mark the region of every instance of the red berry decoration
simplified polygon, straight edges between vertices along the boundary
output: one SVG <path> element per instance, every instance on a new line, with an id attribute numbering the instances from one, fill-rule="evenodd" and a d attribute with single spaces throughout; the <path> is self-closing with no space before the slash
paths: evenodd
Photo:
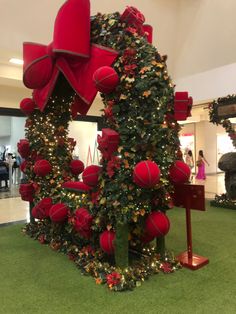
<path id="1" fill-rule="evenodd" d="M 21 196 L 22 200 L 26 201 L 31 202 L 33 201 L 34 197 L 35 190 L 32 184 L 31 183 L 27 183 L 25 184 L 20 184 L 19 191 L 19 192 Z"/>
<path id="2" fill-rule="evenodd" d="M 34 171 L 36 175 L 43 177 L 50 173 L 52 169 L 52 167 L 50 163 L 46 160 L 44 159 L 43 159 L 36 161 L 36 162 L 34 166 Z"/>
<path id="3" fill-rule="evenodd" d="M 182 161 L 178 160 L 170 167 L 169 171 L 169 175 L 170 179 L 173 183 L 184 183 L 188 181 L 191 173 L 191 171 L 187 164 Z"/>
<path id="4" fill-rule="evenodd" d="M 72 174 L 77 175 L 81 174 L 84 170 L 84 163 L 82 161 L 78 160 L 72 160 L 70 164 L 70 167 Z"/>
<path id="5" fill-rule="evenodd" d="M 101 92 L 106 94 L 111 92 L 115 89 L 119 82 L 119 78 L 117 73 L 112 67 L 106 66 L 102 66 L 104 67 L 101 67 L 94 72 L 93 79 L 97 89 Z"/>
<path id="6" fill-rule="evenodd" d="M 139 187 L 146 188 L 151 188 L 155 186 L 159 181 L 160 177 L 160 171 L 158 166 L 155 162 L 148 160 L 147 160 L 139 162 L 134 168 L 133 175 L 133 180 Z"/>
<path id="7" fill-rule="evenodd" d="M 93 218 L 90 214 L 86 208 L 80 208 L 75 211 L 75 222 L 74 227 L 77 232 L 83 237 L 88 238 L 86 239 L 90 238 L 91 234 L 91 226 Z"/>
<path id="8" fill-rule="evenodd" d="M 62 203 L 57 203 L 50 208 L 49 213 L 50 219 L 54 222 L 62 222 L 66 220 L 68 215 L 69 209 L 66 204 Z"/>
<path id="9" fill-rule="evenodd" d="M 17 144 L 18 151 L 22 158 L 27 158 L 30 154 L 30 148 L 29 141 L 26 139 L 20 139 L 20 140 Z"/>
<path id="10" fill-rule="evenodd" d="M 159 211 L 155 211 L 155 212 L 150 213 L 146 220 L 145 225 L 145 233 L 151 237 L 151 238 L 160 237 L 166 235 L 168 232 L 170 227 L 170 223 L 168 218 L 163 212 Z"/>
<path id="11" fill-rule="evenodd" d="M 101 171 L 101 167 L 96 165 L 93 165 L 86 167 L 82 175 L 83 181 L 85 184 L 93 187 L 97 185 L 98 183 L 98 178 Z"/>
<path id="12" fill-rule="evenodd" d="M 103 251 L 108 254 L 112 254 L 113 253 L 115 248 L 114 247 L 115 233 L 114 231 L 110 231 L 106 230 L 100 236 L 100 246 Z"/>
<path id="13" fill-rule="evenodd" d="M 52 203 L 52 199 L 50 198 L 43 198 L 37 205 L 33 207 L 32 212 L 32 216 L 37 219 L 44 219 L 48 217 L 49 217 L 49 211 L 53 204 Z"/>
<path id="14" fill-rule="evenodd" d="M 20 103 L 20 108 L 23 113 L 28 116 L 28 115 L 32 114 L 36 106 L 35 102 L 30 98 L 24 98 Z"/>

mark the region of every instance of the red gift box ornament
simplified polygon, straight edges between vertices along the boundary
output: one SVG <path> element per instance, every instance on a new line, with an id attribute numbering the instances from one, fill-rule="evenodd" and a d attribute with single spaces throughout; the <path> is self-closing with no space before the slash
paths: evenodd
<path id="1" fill-rule="evenodd" d="M 143 24 L 143 29 L 148 42 L 151 44 L 152 44 L 153 34 L 153 29 L 151 25 L 145 24 L 144 26 Z"/>
<path id="2" fill-rule="evenodd" d="M 145 22 L 145 18 L 143 14 L 136 8 L 132 6 L 127 6 L 125 10 L 120 17 L 121 21 L 125 21 L 127 24 L 137 26 L 135 27 L 139 27 Z"/>
<path id="3" fill-rule="evenodd" d="M 192 97 L 190 97 L 188 96 L 188 92 L 177 92 L 175 93 L 174 102 L 174 116 L 175 120 L 183 121 L 187 119 L 187 117 L 191 116 L 192 102 L 193 102 Z"/>
<path id="4" fill-rule="evenodd" d="M 96 70 L 103 66 L 110 66 L 117 57 L 118 53 L 112 49 L 94 44 L 90 45 L 90 4 L 89 0 L 67 0 L 60 9 L 57 15 L 54 25 L 53 41 L 48 46 L 32 43 L 23 43 L 23 57 L 24 61 L 23 74 L 23 81 L 26 87 L 34 89 L 33 98 L 41 111 L 43 111 L 54 89 L 59 73 L 62 73 L 77 94 L 75 98 L 76 106 L 79 113 L 83 114 L 87 113 L 96 95 L 97 90 L 93 82 L 93 75 Z"/>

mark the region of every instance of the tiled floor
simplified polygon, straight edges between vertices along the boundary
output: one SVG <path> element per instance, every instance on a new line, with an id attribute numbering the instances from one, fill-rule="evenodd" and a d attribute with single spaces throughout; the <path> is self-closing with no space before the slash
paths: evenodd
<path id="1" fill-rule="evenodd" d="M 18 193 L 18 185 L 12 185 L 11 190 L 7 192 L 3 191 L 0 191 L 0 225 L 18 221 L 29 221 L 29 203 L 21 200 Z M 205 197 L 208 199 L 213 199 L 216 193 L 220 194 L 225 192 L 224 179 L 224 174 L 218 174 L 216 175 L 208 175 L 205 181 L 201 180 L 197 180 L 193 179 L 193 184 L 205 185 Z"/>

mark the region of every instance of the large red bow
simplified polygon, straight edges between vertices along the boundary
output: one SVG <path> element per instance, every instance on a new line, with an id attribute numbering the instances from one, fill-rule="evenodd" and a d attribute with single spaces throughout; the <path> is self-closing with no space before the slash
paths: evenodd
<path id="1" fill-rule="evenodd" d="M 93 82 L 93 73 L 102 66 L 110 66 L 117 57 L 118 53 L 112 49 L 106 47 L 95 45 L 90 45 L 90 5 L 89 0 L 68 0 L 60 9 L 55 21 L 54 28 L 53 42 L 47 46 L 34 43 L 24 43 L 23 49 L 24 67 L 23 81 L 27 88 L 34 89 L 33 96 L 36 103 L 41 111 L 43 111 L 54 88 L 60 72 L 64 75 L 68 82 L 77 94 L 76 105 L 78 111 L 82 114 L 86 114 L 90 107 L 96 95 L 97 90 Z"/>

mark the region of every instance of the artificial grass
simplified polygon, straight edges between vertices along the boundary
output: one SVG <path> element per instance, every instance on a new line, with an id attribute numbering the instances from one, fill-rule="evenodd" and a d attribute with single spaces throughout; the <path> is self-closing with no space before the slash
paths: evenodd
<path id="1" fill-rule="evenodd" d="M 92 277 L 86 277 L 81 275 L 79 270 L 75 266 L 66 256 L 53 251 L 48 247 L 37 242 L 20 233 L 22 225 L 7 226 L 0 228 L 0 294 L 1 298 L 0 313 L 25 313 L 30 314 L 43 313 L 92 313 L 151 313 L 234 313 L 236 308 L 236 274 L 235 270 L 236 262 L 236 211 L 208 206 L 207 212 L 192 211 L 193 252 L 209 258 L 211 263 L 198 270 L 194 271 L 183 269 L 171 274 L 160 274 L 153 276 L 140 287 L 131 292 L 114 293 L 109 291 L 107 287 L 96 285 Z M 171 222 L 171 229 L 166 239 L 167 248 L 178 254 L 186 249 L 185 220 L 185 209 L 176 208 L 167 212 Z"/>

